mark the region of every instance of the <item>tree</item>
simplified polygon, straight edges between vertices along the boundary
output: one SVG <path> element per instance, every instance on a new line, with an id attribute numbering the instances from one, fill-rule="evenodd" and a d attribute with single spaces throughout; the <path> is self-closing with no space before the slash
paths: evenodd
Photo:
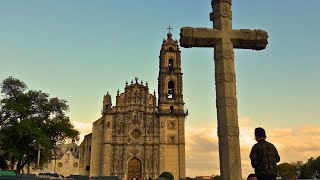
<path id="1" fill-rule="evenodd" d="M 297 166 L 293 165 L 295 164 L 289 163 L 281 163 L 283 164 L 279 164 L 278 167 L 279 174 L 282 179 L 292 179 L 296 178 L 299 174 Z"/>
<path id="2" fill-rule="evenodd" d="M 2 97 L 0 103 L 0 146 L 3 157 L 11 162 L 11 165 L 17 163 L 17 171 L 19 172 L 25 165 L 29 165 L 37 161 L 37 153 L 40 146 L 42 147 L 41 156 L 41 162 L 45 162 L 52 157 L 52 150 L 56 150 L 56 145 L 64 142 L 68 139 L 79 140 L 79 133 L 71 123 L 69 117 L 66 116 L 66 112 L 70 109 L 66 102 L 68 101 L 57 98 L 49 98 L 49 94 L 34 90 L 28 90 L 27 85 L 18 79 L 11 77 L 4 80 L 1 86 Z"/>
<path id="3" fill-rule="evenodd" d="M 174 179 L 174 175 L 173 177 L 172 173 L 168 172 L 164 172 L 162 173 L 161 173 L 159 177 L 165 178 L 169 180 L 173 180 Z"/>
<path id="4" fill-rule="evenodd" d="M 320 156 L 316 158 L 315 158 L 312 163 L 314 165 L 312 165 L 315 172 L 314 176 L 316 177 L 314 178 L 320 178 Z"/>
<path id="5" fill-rule="evenodd" d="M 314 178 L 316 173 L 315 172 L 313 165 L 314 158 L 312 156 L 306 163 L 302 165 L 300 174 L 299 178 L 304 179 L 312 179 Z"/>

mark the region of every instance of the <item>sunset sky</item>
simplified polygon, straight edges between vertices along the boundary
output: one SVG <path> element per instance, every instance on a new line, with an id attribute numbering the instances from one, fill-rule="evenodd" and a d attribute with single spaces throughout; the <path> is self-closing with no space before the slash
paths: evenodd
<path id="1" fill-rule="evenodd" d="M 91 131 L 91 124 L 100 117 L 103 95 L 109 91 L 115 101 L 116 90 L 124 91 L 125 83 L 137 77 L 148 82 L 150 91 L 157 90 L 158 58 L 162 40 L 166 35 L 168 26 L 173 27 L 173 38 L 179 39 L 180 28 L 184 26 L 201 27 L 213 27 L 208 17 L 211 10 L 210 0 L 163 0 L 159 1 L 143 0 L 71 0 L 67 1 L 57 0 L 53 1 L 33 0 L 24 1 L 12 0 L 0 0 L 0 81 L 11 75 L 25 82 L 30 88 L 44 91 L 55 97 L 66 99 L 70 106 L 69 116 L 83 136 Z M 320 19 L 320 0 L 271 0 L 265 1 L 233 0 L 233 29 L 263 29 L 269 33 L 269 44 L 264 51 L 242 50 L 235 50 L 239 122 L 243 177 L 253 171 L 248 158 L 251 147 L 255 142 L 253 132 L 255 127 L 261 126 L 266 129 L 269 141 L 275 144 L 279 151 L 282 163 L 300 160 L 305 161 L 312 156 L 320 156 L 320 104 L 320 61 L 319 57 L 320 49 Z M 181 48 L 184 94 L 185 103 L 190 113 L 186 120 L 186 152 L 187 176 L 219 174 L 218 142 L 216 130 L 216 121 L 213 49 L 205 48 L 197 48 L 187 49 Z"/>

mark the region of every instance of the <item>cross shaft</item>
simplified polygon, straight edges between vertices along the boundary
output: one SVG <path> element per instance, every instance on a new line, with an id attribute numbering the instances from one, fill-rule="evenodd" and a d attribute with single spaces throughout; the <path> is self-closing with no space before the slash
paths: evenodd
<path id="1" fill-rule="evenodd" d="M 219 142 L 220 173 L 223 180 L 242 180 L 240 149 L 237 105 L 236 88 L 236 80 L 234 62 L 234 48 L 261 50 L 266 47 L 268 37 L 267 32 L 260 30 L 250 30 L 246 29 L 234 30 L 232 28 L 232 13 L 231 8 L 232 4 L 232 0 L 212 0 L 212 13 L 210 13 L 210 18 L 213 22 L 213 29 L 185 27 L 181 28 L 180 39 L 180 45 L 187 48 L 196 47 L 214 47 L 215 72 L 216 92 L 216 102 L 218 125 L 217 129 Z"/>

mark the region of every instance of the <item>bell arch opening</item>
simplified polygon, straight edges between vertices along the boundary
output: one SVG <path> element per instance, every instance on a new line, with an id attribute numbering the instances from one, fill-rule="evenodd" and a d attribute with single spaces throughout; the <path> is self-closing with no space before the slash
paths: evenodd
<path id="1" fill-rule="evenodd" d="M 174 62 L 172 58 L 171 57 L 168 61 L 168 67 L 169 71 L 172 71 L 174 66 L 173 62 Z"/>
<path id="2" fill-rule="evenodd" d="M 174 97 L 174 86 L 175 86 L 173 81 L 169 81 L 168 84 L 168 98 L 171 99 Z"/>

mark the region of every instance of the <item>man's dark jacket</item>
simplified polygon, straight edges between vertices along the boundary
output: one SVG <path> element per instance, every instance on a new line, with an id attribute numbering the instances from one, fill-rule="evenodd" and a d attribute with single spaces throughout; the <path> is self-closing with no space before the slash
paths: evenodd
<path id="1" fill-rule="evenodd" d="M 276 176 L 277 174 L 277 167 L 276 163 L 280 161 L 280 157 L 275 146 L 271 143 L 268 142 L 263 139 L 264 140 L 261 140 L 253 146 L 251 151 L 250 154 L 251 164 L 254 169 L 255 169 L 255 173 L 258 177 L 261 176 L 271 175 Z"/>

